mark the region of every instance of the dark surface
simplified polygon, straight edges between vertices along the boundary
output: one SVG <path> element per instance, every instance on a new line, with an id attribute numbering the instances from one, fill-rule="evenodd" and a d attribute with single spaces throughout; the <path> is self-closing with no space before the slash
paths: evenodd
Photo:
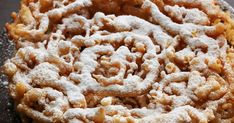
<path id="1" fill-rule="evenodd" d="M 0 73 L 0 83 L 1 81 L 0 88 L 0 123 L 20 123 L 19 117 L 18 116 L 14 110 L 13 100 L 10 98 L 8 90 L 7 81 L 7 77 Z M 3 31 L 1 31 L 0 34 L 0 67 L 3 63 L 3 62 L 9 58 L 10 58 L 14 51 L 14 45 L 9 41 L 8 41 L 6 33 Z"/>
<path id="2" fill-rule="evenodd" d="M 5 24 L 5 23 L 10 21 L 10 18 L 11 12 L 16 11 L 18 10 L 19 6 L 19 0 L 0 0 L 0 28 L 3 28 Z"/>
<path id="3" fill-rule="evenodd" d="M 6 82 L 7 78 L 1 73 L 0 74 L 0 123 L 20 123 L 18 116 L 14 110 L 14 105 L 11 103 L 13 102 L 12 99 L 10 99 L 6 83 L 4 84 L 1 83 Z M 0 0 L 0 30 L 2 30 L 4 27 L 5 23 L 10 21 L 10 16 L 11 12 L 19 10 L 18 9 L 20 0 Z M 4 61 L 11 57 L 12 53 L 13 55 L 14 48 L 13 44 L 8 41 L 7 38 L 7 37 L 3 31 L 0 32 L 0 65 L 1 67 L 4 62 Z M 228 2 L 233 6 L 234 6 L 234 0 L 225 0 Z"/>
<path id="4" fill-rule="evenodd" d="M 13 44 L 9 42 L 3 28 L 4 28 L 5 23 L 10 21 L 11 19 L 10 14 L 11 16 L 11 12 L 16 11 L 18 10 L 19 6 L 19 0 L 0 0 L 0 65 L 1 67 L 4 61 L 11 57 L 12 53 L 13 55 L 14 48 Z M 20 123 L 20 121 L 18 115 L 14 110 L 13 100 L 10 98 L 8 90 L 6 83 L 7 79 L 7 77 L 2 74 L 0 70 L 0 123 Z"/>

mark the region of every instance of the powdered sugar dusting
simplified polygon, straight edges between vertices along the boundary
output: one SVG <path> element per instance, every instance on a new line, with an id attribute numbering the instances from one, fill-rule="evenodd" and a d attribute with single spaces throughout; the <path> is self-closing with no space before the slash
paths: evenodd
<path id="1" fill-rule="evenodd" d="M 9 84 L 12 97 L 16 100 L 20 100 L 17 109 L 36 121 L 49 122 L 153 122 L 210 122 L 218 118 L 221 122 L 225 116 L 231 119 L 232 111 L 226 110 L 234 108 L 233 103 L 229 100 L 233 97 L 232 90 L 228 87 L 233 77 L 229 73 L 234 71 L 225 67 L 230 64 L 226 59 L 230 47 L 225 37 L 225 26 L 222 22 L 216 23 L 211 18 L 216 16 L 222 18 L 222 11 L 215 5 L 214 0 L 191 0 L 187 1 L 179 0 L 165 1 L 161 3 L 148 0 L 132 1 L 109 1 L 104 5 L 102 0 L 51 1 L 42 1 L 27 3 L 22 2 L 23 6 L 20 15 L 29 17 L 22 20 L 23 23 L 17 21 L 7 26 L 10 34 L 17 43 L 19 48 L 15 56 L 4 64 L 5 73 L 13 79 Z M 36 21 L 34 17 L 38 19 L 39 26 L 29 22 Z M 43 8 L 44 2 L 48 2 L 48 7 Z M 32 104 L 39 108 L 34 108 Z"/>

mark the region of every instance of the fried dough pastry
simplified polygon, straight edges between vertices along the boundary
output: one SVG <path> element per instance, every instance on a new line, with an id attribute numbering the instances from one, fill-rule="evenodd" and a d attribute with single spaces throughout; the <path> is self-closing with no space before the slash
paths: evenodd
<path id="1" fill-rule="evenodd" d="M 22 114 L 22 118 L 28 118 L 37 123 L 120 123 L 179 123 L 183 122 L 200 123 L 217 122 L 234 123 L 234 51 L 233 47 L 234 41 L 234 22 L 229 13 L 222 10 L 215 0 L 22 0 L 20 12 L 12 14 L 13 22 L 6 25 L 9 36 L 16 44 L 17 50 L 15 56 L 7 61 L 4 66 L 5 73 L 9 76 L 10 82 L 9 87 L 11 95 L 15 101 L 18 111 Z"/>

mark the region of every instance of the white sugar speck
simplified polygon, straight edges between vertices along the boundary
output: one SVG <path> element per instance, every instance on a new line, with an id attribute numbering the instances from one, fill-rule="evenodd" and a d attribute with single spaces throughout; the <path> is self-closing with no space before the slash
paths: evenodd
<path id="1" fill-rule="evenodd" d="M 3 84 L 4 86 L 8 86 L 8 81 L 4 81 Z"/>

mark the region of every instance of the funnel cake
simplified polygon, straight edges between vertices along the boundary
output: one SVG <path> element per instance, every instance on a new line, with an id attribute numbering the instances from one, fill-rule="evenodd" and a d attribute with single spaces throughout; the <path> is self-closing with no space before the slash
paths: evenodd
<path id="1" fill-rule="evenodd" d="M 99 0 L 21 0 L 21 8 L 18 13 L 12 13 L 13 22 L 6 25 L 9 36 L 15 43 L 18 50 L 13 58 L 9 59 L 4 66 L 4 70 L 10 79 L 9 87 L 11 95 L 15 101 L 17 110 L 21 115 L 24 122 L 69 123 L 91 122 L 100 123 L 150 123 L 154 122 L 161 123 L 200 122 L 198 123 L 217 122 L 230 123 L 234 122 L 234 50 L 232 46 L 234 42 L 234 22 L 228 12 L 222 10 L 216 0 Z"/>

